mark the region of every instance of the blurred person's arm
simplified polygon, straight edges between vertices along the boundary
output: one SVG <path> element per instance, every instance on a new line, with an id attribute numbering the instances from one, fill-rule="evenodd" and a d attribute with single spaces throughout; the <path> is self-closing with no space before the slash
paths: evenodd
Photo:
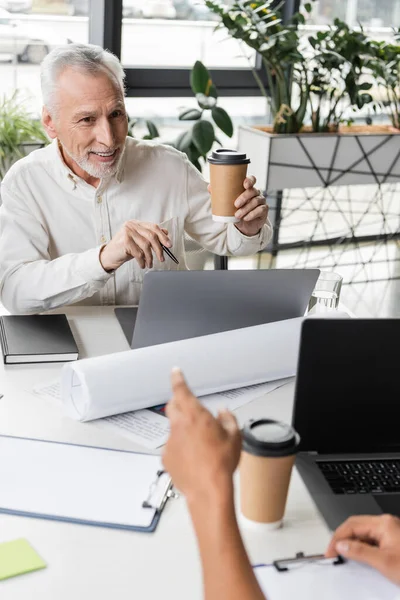
<path id="1" fill-rule="evenodd" d="M 171 431 L 163 457 L 165 468 L 170 474 L 176 486 L 185 495 L 197 538 L 202 562 L 205 596 L 205 600 L 264 600 L 264 596 L 259 586 L 250 563 L 239 531 L 234 508 L 233 482 L 232 478 L 240 457 L 241 445 L 241 436 L 234 416 L 228 412 L 224 412 L 216 419 L 201 405 L 188 388 L 180 370 L 174 370 L 172 376 L 173 397 L 167 406 L 167 414 L 170 420 Z"/>
<path id="2" fill-rule="evenodd" d="M 350 518 L 336 530 L 325 555 L 331 557 L 339 554 L 349 559 L 364 563 L 376 569 L 395 584 L 400 585 L 400 519 L 390 515 L 383 515 L 379 516 L 355 516 Z"/>

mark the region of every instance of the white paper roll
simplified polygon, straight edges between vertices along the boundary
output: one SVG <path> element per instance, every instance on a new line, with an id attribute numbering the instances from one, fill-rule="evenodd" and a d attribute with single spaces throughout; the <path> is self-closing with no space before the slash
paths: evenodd
<path id="1" fill-rule="evenodd" d="M 194 393 L 199 396 L 288 377 L 295 375 L 297 364 L 300 334 L 303 317 L 179 341 L 68 363 L 63 367 L 61 384 L 62 398 L 67 414 L 77 420 L 86 421 L 166 403 L 171 396 L 170 375 L 173 366 L 180 367 Z"/>

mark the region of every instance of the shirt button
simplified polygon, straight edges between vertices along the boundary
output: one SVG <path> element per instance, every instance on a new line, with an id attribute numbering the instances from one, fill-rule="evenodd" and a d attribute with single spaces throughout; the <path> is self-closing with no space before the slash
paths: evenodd
<path id="1" fill-rule="evenodd" d="M 102 196 L 98 196 L 97 199 L 97 203 L 100 204 L 102 203 Z"/>
<path id="2" fill-rule="evenodd" d="M 103 234 L 100 239 L 101 244 L 102 243 L 106 243 L 106 238 Z"/>

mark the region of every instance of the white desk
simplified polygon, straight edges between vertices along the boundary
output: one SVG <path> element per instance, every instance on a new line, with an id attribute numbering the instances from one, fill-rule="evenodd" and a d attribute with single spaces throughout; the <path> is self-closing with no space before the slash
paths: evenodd
<path id="1" fill-rule="evenodd" d="M 184 499 L 181 497 L 168 503 L 155 534 L 147 534 L 68 524 L 29 518 L 0 515 L 0 542 L 23 537 L 28 539 L 48 564 L 47 569 L 0 582 L 0 596 L 2 600 L 169 600 L 200 600 L 202 596 L 200 564 L 194 536 Z M 28 393 L 33 385 L 56 379 L 62 365 L 0 365 L 0 390 L 5 396 L 0 401 L 0 433 L 132 450 L 144 450 L 128 440 L 98 428 L 92 424 L 82 424 L 64 417 L 58 404 Z M 323 551 L 331 535 L 316 510 L 296 471 L 291 483 L 284 529 L 267 534 L 243 533 L 252 562 L 263 562 L 293 555 L 297 552 L 316 553 Z M 83 351 L 82 356 L 93 356 L 127 349 L 128 345 L 116 319 L 112 307 L 72 307 L 66 310 L 76 338 Z M 236 414 L 241 424 L 250 417 L 265 416 L 290 421 L 294 387 L 291 383 L 237 410 Z"/>

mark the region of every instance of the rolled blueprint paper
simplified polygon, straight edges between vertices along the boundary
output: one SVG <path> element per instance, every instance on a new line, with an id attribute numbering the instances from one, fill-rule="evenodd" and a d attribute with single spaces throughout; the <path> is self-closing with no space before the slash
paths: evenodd
<path id="1" fill-rule="evenodd" d="M 293 376 L 296 372 L 302 317 L 276 322 L 122 352 L 86 359 L 65 365 L 62 370 L 61 390 L 63 403 L 68 415 L 77 420 L 86 421 L 149 407 L 167 402 L 171 396 L 170 377 L 171 369 L 175 366 L 180 367 L 194 393 L 200 396 Z"/>

